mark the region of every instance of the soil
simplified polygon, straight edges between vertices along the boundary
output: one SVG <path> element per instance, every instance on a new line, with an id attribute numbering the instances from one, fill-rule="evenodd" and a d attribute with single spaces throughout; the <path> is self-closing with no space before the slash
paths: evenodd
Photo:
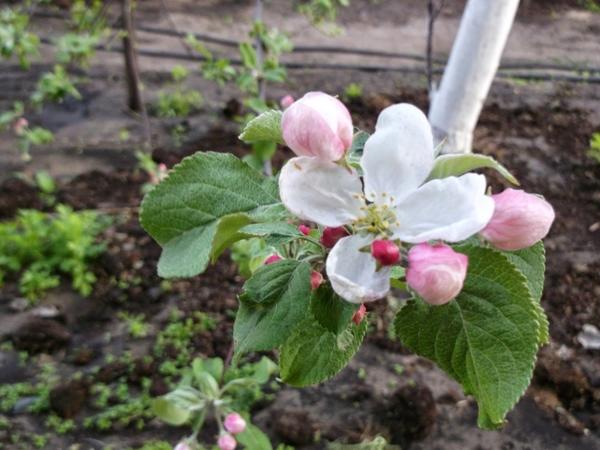
<path id="1" fill-rule="evenodd" d="M 532 385 L 498 432 L 476 429 L 476 404 L 430 362 L 411 354 L 387 334 L 391 308 L 385 300 L 369 305 L 375 328 L 348 368 L 326 384 L 301 390 L 284 387 L 274 392 L 272 400 L 257 403 L 253 418 L 275 441 L 306 449 L 325 449 L 324 440 L 354 443 L 381 434 L 405 449 L 600 449 L 600 358 L 597 350 L 584 349 L 576 338 L 586 323 L 600 327 L 600 163 L 587 155 L 591 133 L 600 130 L 600 93 L 597 86 L 539 83 L 495 82 L 476 129 L 475 150 L 497 159 L 515 174 L 525 190 L 542 194 L 554 205 L 557 219 L 547 240 L 547 279 L 542 303 L 550 319 L 551 343 L 540 351 Z M 169 389 L 157 369 L 162 360 L 146 361 L 157 334 L 167 326 L 172 310 L 179 310 L 185 319 L 194 320 L 196 311 L 204 311 L 214 320 L 215 328 L 193 336 L 193 355 L 226 357 L 230 349 L 233 317 L 242 280 L 227 254 L 203 275 L 164 286 L 155 271 L 161 248 L 140 228 L 137 213 L 147 175 L 134 168 L 133 150 L 143 134 L 138 119 L 113 107 L 121 104 L 123 87 L 110 56 L 101 67 L 95 67 L 83 93 L 86 100 L 55 107 L 36 114 L 32 121 L 52 127 L 60 138 L 54 148 L 33 151 L 33 162 L 25 168 L 16 158 L 0 157 L 0 219 L 9 219 L 21 208 L 49 209 L 35 188 L 10 172 L 20 168 L 29 173 L 43 167 L 59 178 L 57 200 L 78 209 L 94 209 L 113 216 L 113 223 L 102 235 L 108 251 L 93 264 L 97 282 L 90 298 L 82 298 L 65 283 L 48 294 L 34 309 L 21 310 L 14 307 L 19 291 L 11 279 L 0 289 L 0 340 L 13 342 L 15 350 L 0 350 L 0 384 L 34 380 L 39 365 L 50 362 L 57 366 L 58 378 L 49 395 L 51 411 L 77 423 L 76 431 L 63 435 L 51 432 L 48 449 L 130 447 L 155 438 L 174 443 L 187 432 L 150 420 L 140 432 L 132 424 L 102 431 L 82 427 L 85 418 L 95 412 L 90 387 L 99 382 L 114 386 L 123 381 L 136 393 L 143 378 L 151 378 L 151 395 L 162 395 Z M 218 89 L 203 80 L 192 78 L 189 85 L 202 91 L 208 101 L 203 110 L 182 121 L 151 119 L 154 136 L 153 159 L 171 166 L 199 149 L 230 152 L 243 157 L 249 150 L 237 140 L 238 125 L 229 118 L 240 102 L 233 89 Z M 429 101 L 421 77 L 327 71 L 295 71 L 285 86 L 271 89 L 273 100 L 288 92 L 296 96 L 313 88 L 341 94 L 349 81 L 359 82 L 365 89 L 362 97 L 348 102 L 356 126 L 371 131 L 379 110 L 395 102 L 411 102 L 426 110 Z M 516 27 L 520 37 L 531 35 L 557 16 L 563 30 L 585 24 L 569 44 L 556 51 L 566 53 L 584 39 L 587 51 L 597 43 L 593 27 L 599 23 L 573 1 L 547 2 L 525 1 Z M 393 13 L 406 18 L 406 27 L 423 18 L 416 0 L 398 10 L 383 0 L 381 10 L 359 1 L 355 10 L 343 12 L 340 19 L 346 26 L 364 19 L 366 30 Z M 0 448 L 17 449 L 10 436 L 46 432 L 45 417 L 26 413 L 27 396 L 8 414 L 9 429 L 0 429 Z M 184 16 L 202 14 L 214 22 L 214 1 L 208 5 L 174 1 L 173 15 L 187 25 Z M 150 328 L 148 337 L 134 339 L 125 331 L 121 313 L 143 314 Z M 157 91 L 166 79 L 165 70 L 145 67 L 144 81 L 149 93 Z M 223 2 L 218 15 L 240 17 L 248 12 L 251 2 Z M 463 2 L 451 1 L 440 25 L 442 31 L 454 25 Z M 46 66 L 36 66 L 25 76 L 13 79 L 22 94 Z M 169 136 L 170 127 L 180 122 L 189 130 L 182 145 L 177 148 Z M 144 21 L 162 17 L 156 2 L 149 2 L 141 13 Z M 494 172 L 486 172 L 495 192 L 507 186 Z M 120 128 L 127 128 L 133 137 L 125 144 L 114 139 Z M 292 153 L 280 148 L 273 163 L 277 169 Z M 14 100 L 12 91 L 0 88 L 0 104 Z M 32 364 L 22 365 L 17 351 L 27 351 Z M 131 366 L 113 358 L 131 353 Z M 210 440 L 216 429 L 210 423 L 203 436 Z M 535 45 L 526 41 L 523 52 L 535 52 Z M 519 46 L 512 42 L 509 53 L 518 56 Z M 371 44 L 378 36 L 376 29 L 367 39 Z M 293 20 L 284 23 L 298 31 L 298 24 Z M 6 75 L 17 74 L 16 68 L 8 66 Z M 143 44 L 157 43 L 146 36 Z M 276 7 L 272 15 L 284 14 Z"/>

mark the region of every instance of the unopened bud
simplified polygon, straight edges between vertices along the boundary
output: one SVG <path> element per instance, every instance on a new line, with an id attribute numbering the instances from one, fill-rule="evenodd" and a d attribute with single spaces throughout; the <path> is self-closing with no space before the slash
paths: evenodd
<path id="1" fill-rule="evenodd" d="M 264 262 L 264 265 L 267 265 L 275 263 L 283 259 L 279 256 L 279 255 L 275 253 L 266 258 Z"/>
<path id="2" fill-rule="evenodd" d="M 394 265 L 398 262 L 400 255 L 400 251 L 398 246 L 394 242 L 387 240 L 374 240 L 371 245 L 371 254 L 381 265 L 386 266 Z"/>
<path id="3" fill-rule="evenodd" d="M 340 239 L 349 235 L 348 231 L 343 227 L 326 227 L 323 231 L 320 241 L 323 246 L 327 248 L 332 248 Z"/>
<path id="4" fill-rule="evenodd" d="M 321 273 L 316 271 L 312 271 L 311 276 L 311 290 L 315 290 L 321 285 L 323 281 L 323 277 Z"/>
<path id="5" fill-rule="evenodd" d="M 352 317 L 352 321 L 357 325 L 360 325 L 366 314 L 366 306 L 363 304 L 361 304 L 358 309 L 354 314 Z"/>
<path id="6" fill-rule="evenodd" d="M 311 230 L 312 229 L 308 226 L 304 224 L 300 224 L 298 227 L 298 229 L 302 234 L 306 236 L 310 234 Z"/>
<path id="7" fill-rule="evenodd" d="M 224 422 L 224 426 L 227 431 L 233 434 L 237 434 L 243 432 L 246 427 L 246 421 L 237 413 L 231 413 L 226 416 Z"/>
<path id="8" fill-rule="evenodd" d="M 220 450 L 235 450 L 237 443 L 235 439 L 232 435 L 228 434 L 222 434 L 219 438 L 217 443 Z"/>

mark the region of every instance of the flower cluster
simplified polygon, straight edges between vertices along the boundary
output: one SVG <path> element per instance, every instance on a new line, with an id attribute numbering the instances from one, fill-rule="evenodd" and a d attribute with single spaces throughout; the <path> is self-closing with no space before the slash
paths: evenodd
<path id="1" fill-rule="evenodd" d="M 287 104 L 282 119 L 282 135 L 287 145 L 297 156 L 288 161 L 281 171 L 279 182 L 281 200 L 288 210 L 301 220 L 316 223 L 321 230 L 321 244 L 329 251 L 325 265 L 326 275 L 336 293 L 349 302 L 361 304 L 384 297 L 389 291 L 392 266 L 407 263 L 406 278 L 409 287 L 426 301 L 436 305 L 447 303 L 460 293 L 467 272 L 468 258 L 445 244 L 459 242 L 478 234 L 500 250 L 516 250 L 530 246 L 547 234 L 554 218 L 553 208 L 540 197 L 510 188 L 498 195 L 487 196 L 485 176 L 471 173 L 439 179 L 428 180 L 436 158 L 431 128 L 425 115 L 417 107 L 407 104 L 397 104 L 384 109 L 378 117 L 374 133 L 366 142 L 360 162 L 360 169 L 351 167 L 344 158 L 353 140 L 353 127 L 350 113 L 338 99 L 320 92 L 309 92 L 302 98 Z M 310 279 L 314 288 L 324 280 L 319 272 Z M 306 234 L 310 229 L 304 223 L 299 230 Z"/>

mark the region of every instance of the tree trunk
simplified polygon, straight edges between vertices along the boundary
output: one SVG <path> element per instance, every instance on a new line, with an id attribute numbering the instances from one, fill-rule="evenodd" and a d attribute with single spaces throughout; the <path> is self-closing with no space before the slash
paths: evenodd
<path id="1" fill-rule="evenodd" d="M 429 113 L 429 117 L 437 143 L 445 141 L 442 148 L 442 153 L 469 153 L 472 148 L 473 131 L 498 67 L 520 0 L 468 0 L 453 47 L 438 90 L 433 96 Z"/>

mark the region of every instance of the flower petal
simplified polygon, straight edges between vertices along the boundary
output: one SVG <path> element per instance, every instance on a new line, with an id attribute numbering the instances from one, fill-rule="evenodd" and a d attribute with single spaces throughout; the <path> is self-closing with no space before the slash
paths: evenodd
<path id="1" fill-rule="evenodd" d="M 394 237 L 410 243 L 420 243 L 434 239 L 440 239 L 451 242 L 456 242 L 468 238 L 483 229 L 491 219 L 494 209 L 494 203 L 491 197 L 485 195 L 486 181 L 484 175 L 467 174 L 460 177 L 450 177 L 442 179 L 433 180 L 425 184 L 412 194 L 397 205 L 397 218 L 400 224 L 395 232 Z"/>
<path id="2" fill-rule="evenodd" d="M 389 196 L 393 196 L 397 202 L 404 198 L 424 182 L 433 167 L 434 155 L 433 138 L 431 128 L 426 116 L 415 106 L 405 103 L 390 106 L 382 111 L 378 118 L 374 134 L 367 140 L 361 160 L 361 165 L 364 171 L 365 191 L 369 200 L 374 201 L 383 193 Z"/>
<path id="3" fill-rule="evenodd" d="M 360 178 L 355 172 L 331 162 L 309 157 L 296 157 L 288 161 L 281 170 L 279 184 L 281 200 L 288 210 L 301 219 L 312 221 L 324 226 L 335 227 L 347 224 L 357 218 L 364 203 Z"/>
<path id="4" fill-rule="evenodd" d="M 361 303 L 373 301 L 384 297 L 390 289 L 390 281 L 391 267 L 383 267 L 377 272 L 376 262 L 369 252 L 360 252 L 361 247 L 369 246 L 373 238 L 368 236 L 353 235 L 342 239 L 337 243 L 328 256 L 326 264 L 327 275 L 335 292 L 344 299 L 352 303 Z"/>

